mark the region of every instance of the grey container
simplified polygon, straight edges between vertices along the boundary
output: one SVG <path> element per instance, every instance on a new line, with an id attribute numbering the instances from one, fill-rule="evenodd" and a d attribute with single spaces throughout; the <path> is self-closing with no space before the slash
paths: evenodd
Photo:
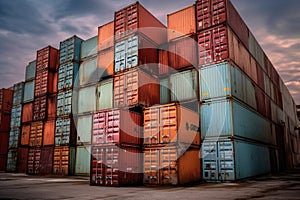
<path id="1" fill-rule="evenodd" d="M 99 79 L 98 75 L 98 71 L 97 64 L 98 66 L 98 61 L 97 57 L 93 57 L 84 61 L 80 64 L 79 72 L 76 79 L 74 80 L 78 80 L 79 87 L 84 87 L 90 85 L 95 85 L 98 83 Z"/>
<path id="2" fill-rule="evenodd" d="M 97 111 L 112 108 L 113 106 L 113 79 L 107 79 L 109 80 L 101 81 L 98 85 L 96 91 L 96 107 Z"/>
<path id="3" fill-rule="evenodd" d="M 22 110 L 22 104 L 17 105 L 13 106 L 11 114 L 11 122 L 10 124 L 11 128 L 16 128 L 21 126 L 21 122 Z"/>
<path id="4" fill-rule="evenodd" d="M 83 41 L 83 40 L 75 35 L 61 42 L 60 43 L 60 59 L 59 57 L 60 64 L 68 62 L 79 62 L 80 60 L 81 45 Z"/>
<path id="5" fill-rule="evenodd" d="M 79 64 L 75 62 L 68 62 L 66 63 L 60 64 L 58 71 L 58 91 L 62 90 L 67 89 L 73 88 L 73 86 L 77 86 L 77 83 L 75 83 L 75 80 L 79 80 L 77 78 L 79 68 Z"/>
<path id="6" fill-rule="evenodd" d="M 14 128 L 10 130 L 9 137 L 9 149 L 14 149 L 18 148 L 19 141 L 20 135 L 20 128 Z"/>
<path id="7" fill-rule="evenodd" d="M 77 146 L 76 151 L 76 158 L 75 171 L 75 175 L 88 176 L 90 175 L 90 170 L 91 150 L 91 146 Z"/>
<path id="8" fill-rule="evenodd" d="M 23 103 L 26 103 L 34 101 L 34 92 L 35 84 L 35 80 L 33 80 L 31 81 L 25 82 L 24 90 Z"/>
<path id="9" fill-rule="evenodd" d="M 249 30 L 249 50 L 252 55 L 263 69 L 266 73 L 267 71 L 265 65 L 265 55 L 263 50 L 251 32 Z"/>
<path id="10" fill-rule="evenodd" d="M 96 111 L 96 93 L 97 85 L 96 85 L 88 87 L 82 88 L 81 88 L 78 93 L 78 108 L 77 106 L 78 112 L 79 114 L 90 113 Z"/>
<path id="11" fill-rule="evenodd" d="M 81 45 L 81 60 L 84 60 L 94 56 L 97 55 L 98 51 L 98 36 L 94 36 L 96 37 L 93 37 L 87 40 L 82 42 Z"/>
<path id="12" fill-rule="evenodd" d="M 13 105 L 17 105 L 23 103 L 23 99 L 24 87 L 24 82 L 22 82 L 15 84 L 14 87 L 13 101 Z"/>
<path id="13" fill-rule="evenodd" d="M 77 127 L 76 125 L 77 131 L 77 145 L 82 145 L 91 144 L 92 126 L 92 121 L 93 115 L 91 114 L 88 115 L 80 116 L 77 118 Z"/>
<path id="14" fill-rule="evenodd" d="M 34 61 L 30 62 L 26 67 L 25 80 L 26 81 L 34 80 L 35 79 L 36 71 L 36 61 Z"/>
<path id="15" fill-rule="evenodd" d="M 170 93 L 169 82 L 169 78 L 165 78 L 160 80 L 160 104 L 166 104 L 170 103 Z"/>

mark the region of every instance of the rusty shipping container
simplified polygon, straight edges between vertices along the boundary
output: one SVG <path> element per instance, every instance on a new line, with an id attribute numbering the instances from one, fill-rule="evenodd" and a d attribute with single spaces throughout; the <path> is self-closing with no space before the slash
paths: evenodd
<path id="1" fill-rule="evenodd" d="M 57 94 L 51 94 L 53 95 L 49 95 L 36 98 L 33 105 L 33 121 L 46 120 L 55 119 L 56 113 Z"/>
<path id="2" fill-rule="evenodd" d="M 29 144 L 30 133 L 31 127 L 30 123 L 28 124 L 23 124 L 21 129 L 20 144 L 22 146 L 28 146 Z"/>
<path id="3" fill-rule="evenodd" d="M 150 147 L 144 149 L 144 184 L 151 185 L 181 185 L 196 182 L 201 179 L 201 173 L 200 162 L 199 149 L 186 149 L 183 152 L 180 147 L 176 146 L 165 146 L 163 147 Z"/>
<path id="4" fill-rule="evenodd" d="M 147 10 L 138 2 L 136 2 L 116 12 L 115 13 L 114 22 L 115 20 L 115 35 L 116 41 L 136 32 L 138 28 L 140 32 L 144 34 L 158 45 L 163 44 L 167 39 L 167 34 L 158 30 L 167 28 Z"/>
<path id="5" fill-rule="evenodd" d="M 57 91 L 58 72 L 53 72 L 47 69 L 43 71 L 37 71 L 36 75 L 34 92 L 34 96 L 37 97 L 46 95 L 54 93 L 58 92 Z"/>
<path id="6" fill-rule="evenodd" d="M 175 104 L 164 104 L 166 105 L 161 105 L 149 107 L 144 110 L 144 145 L 170 144 L 177 144 L 200 145 L 199 120 L 199 116 L 198 112 L 193 111 L 182 106 Z"/>
<path id="7" fill-rule="evenodd" d="M 114 46 L 114 20 L 103 25 L 98 27 L 98 51 L 101 51 Z"/>
<path id="8" fill-rule="evenodd" d="M 10 124 L 11 128 L 18 127 L 22 126 L 21 125 L 22 109 L 22 104 L 18 104 L 20 105 L 14 105 L 12 109 L 11 116 L 11 122 Z"/>
<path id="9" fill-rule="evenodd" d="M 50 120 L 52 121 L 47 121 L 44 123 L 43 132 L 43 146 L 54 146 L 54 142 L 55 128 L 55 120 Z"/>
<path id="10" fill-rule="evenodd" d="M 24 86 L 24 82 L 20 82 L 15 84 L 14 85 L 13 100 L 13 105 L 18 105 L 22 103 L 23 103 Z"/>
<path id="11" fill-rule="evenodd" d="M 11 113 L 3 112 L 0 111 L 0 132 L 9 132 L 11 123 Z"/>
<path id="12" fill-rule="evenodd" d="M 45 147 L 41 148 L 40 165 L 40 174 L 43 175 L 51 175 L 53 171 L 53 158 L 54 148 L 53 146 L 51 147 Z"/>
<path id="13" fill-rule="evenodd" d="M 170 73 L 169 70 L 168 52 L 168 44 L 164 44 L 166 45 L 163 45 L 159 47 L 158 48 L 158 64 L 159 62 L 158 69 L 158 74 L 163 76 L 168 74 Z"/>
<path id="14" fill-rule="evenodd" d="M 231 0 L 198 0 L 196 3 L 196 7 L 197 29 L 199 32 L 205 29 L 219 25 L 223 23 L 227 23 L 233 30 L 238 36 L 245 46 L 248 48 L 248 33 L 249 31 L 247 26 L 234 7 L 230 1 Z"/>
<path id="15" fill-rule="evenodd" d="M 25 173 L 27 172 L 27 168 L 28 152 L 28 147 L 19 147 L 18 150 L 17 167 L 17 172 L 20 173 Z"/>
<path id="16" fill-rule="evenodd" d="M 36 77 L 38 73 L 42 71 L 57 71 L 58 67 L 58 62 L 59 50 L 54 48 L 50 46 L 46 46 L 48 47 L 44 47 L 44 48 L 37 51 L 36 68 Z"/>
<path id="17" fill-rule="evenodd" d="M 41 158 L 41 148 L 29 148 L 28 154 L 27 165 L 27 173 L 30 174 L 40 174 L 41 166 L 41 162 L 40 164 Z"/>
<path id="18" fill-rule="evenodd" d="M 22 123 L 31 122 L 33 119 L 33 104 L 32 102 L 30 103 L 23 104 L 22 120 Z"/>
<path id="19" fill-rule="evenodd" d="M 44 126 L 43 122 L 35 122 L 31 123 L 30 133 L 29 142 L 29 146 L 34 147 L 38 147 L 42 146 L 43 136 L 43 124 Z"/>
<path id="20" fill-rule="evenodd" d="M 54 148 L 54 152 L 53 169 L 53 174 L 58 175 L 64 175 L 62 176 L 72 175 L 74 174 L 75 166 L 75 147 L 61 146 L 59 146 Z"/>
<path id="21" fill-rule="evenodd" d="M 0 154 L 0 172 L 5 172 L 6 171 L 7 159 L 7 154 Z"/>
<path id="22" fill-rule="evenodd" d="M 127 110 L 117 109 L 110 109 L 106 110 L 97 112 L 93 115 L 93 126 L 92 141 L 92 145 L 101 145 L 107 143 L 113 143 L 123 145 L 121 144 L 127 145 L 138 146 L 142 144 L 142 115 L 136 112 L 131 111 Z"/>
<path id="23" fill-rule="evenodd" d="M 110 186 L 137 185 L 142 185 L 142 156 L 140 148 L 126 147 L 121 147 L 114 144 L 110 145 L 92 146 L 91 164 L 90 183 L 91 185 Z"/>
<path id="24" fill-rule="evenodd" d="M 6 155 L 8 153 L 9 137 L 9 133 L 0 133 L 0 155 Z"/>
<path id="25" fill-rule="evenodd" d="M 81 44 L 83 40 L 75 35 L 71 37 L 61 42 L 60 41 L 59 62 L 60 64 L 70 62 L 68 63 L 75 62 L 79 62 L 80 60 L 80 56 Z"/>
<path id="26" fill-rule="evenodd" d="M 13 103 L 13 90 L 7 89 L 2 88 L 1 90 L 0 88 L 0 112 L 4 112 L 11 113 L 11 111 Z"/>
<path id="27" fill-rule="evenodd" d="M 168 31 L 168 41 L 169 41 L 182 36 L 185 35 L 195 34 L 197 32 L 196 29 L 196 22 L 195 9 L 195 5 L 192 5 L 187 7 L 173 13 L 167 15 Z"/>
<path id="28" fill-rule="evenodd" d="M 60 117 L 56 119 L 55 130 L 55 146 L 63 146 L 67 145 L 67 146 L 71 145 L 72 146 L 76 144 L 76 138 L 77 134 L 76 133 L 76 129 L 73 118 L 64 117 Z"/>
<path id="29" fill-rule="evenodd" d="M 142 105 L 145 106 L 150 106 L 155 104 L 159 104 L 160 99 L 159 84 L 158 79 L 146 73 L 140 69 L 132 69 L 132 70 L 116 75 L 114 79 L 114 107 L 122 107 Z"/>

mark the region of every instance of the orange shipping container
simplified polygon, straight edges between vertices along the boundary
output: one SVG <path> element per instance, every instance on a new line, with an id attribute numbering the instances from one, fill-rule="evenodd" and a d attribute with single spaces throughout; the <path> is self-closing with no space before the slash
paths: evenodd
<path id="1" fill-rule="evenodd" d="M 112 21 L 102 26 L 98 27 L 98 51 L 102 51 L 103 50 L 114 46 L 114 21 Z"/>
<path id="2" fill-rule="evenodd" d="M 128 107 L 140 105 L 146 106 L 150 106 L 155 104 L 159 104 L 160 100 L 160 87 L 158 79 L 146 73 L 137 67 L 126 72 L 122 73 L 116 75 L 114 79 L 114 107 Z"/>
<path id="3" fill-rule="evenodd" d="M 33 103 L 25 103 L 27 104 L 23 104 L 22 120 L 22 123 L 29 122 L 31 122 L 33 118 Z"/>
<path id="4" fill-rule="evenodd" d="M 163 144 L 170 143 L 175 144 L 200 145 L 199 120 L 199 113 L 193 111 L 182 106 L 174 104 L 165 104 L 146 108 L 144 112 L 144 144 L 147 145 Z"/>
<path id="5" fill-rule="evenodd" d="M 193 5 L 183 9 L 167 15 L 168 27 L 168 41 L 174 39 L 183 35 L 195 34 L 196 32 L 196 22 L 195 9 L 195 5 Z"/>
<path id="6" fill-rule="evenodd" d="M 98 55 L 98 77 L 102 77 L 99 79 L 114 75 L 114 47 L 112 47 L 101 51 Z"/>
<path id="7" fill-rule="evenodd" d="M 152 147 L 144 149 L 144 183 L 152 185 L 180 185 L 195 182 L 200 180 L 201 176 L 200 162 L 200 158 L 199 149 L 191 149 L 184 151 L 178 146 L 168 146 L 166 147 Z"/>
<path id="8" fill-rule="evenodd" d="M 25 146 L 29 145 L 29 141 L 31 126 L 30 124 L 26 124 L 28 125 L 23 125 L 22 128 L 21 137 L 21 141 L 20 143 L 23 147 L 23 145 Z"/>
<path id="9" fill-rule="evenodd" d="M 75 158 L 75 149 L 74 147 L 70 147 L 65 146 L 61 147 L 55 147 L 54 150 L 53 170 L 53 173 L 56 175 L 69 175 L 74 174 Z"/>
<path id="10" fill-rule="evenodd" d="M 35 122 L 31 124 L 30 135 L 29 142 L 29 146 L 34 147 L 38 147 L 42 146 L 43 129 L 43 122 Z"/>
<path id="11" fill-rule="evenodd" d="M 55 129 L 55 120 L 51 120 L 53 121 L 46 121 L 44 125 L 43 140 L 43 146 L 54 145 L 54 141 Z"/>

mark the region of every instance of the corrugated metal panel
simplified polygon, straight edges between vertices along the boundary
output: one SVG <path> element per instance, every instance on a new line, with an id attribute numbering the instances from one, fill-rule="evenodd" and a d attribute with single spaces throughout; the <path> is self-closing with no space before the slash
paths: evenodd
<path id="1" fill-rule="evenodd" d="M 113 21 L 99 27 L 98 28 L 98 51 L 102 51 L 103 50 L 111 47 L 114 46 L 114 21 Z"/>
<path id="2" fill-rule="evenodd" d="M 12 149 L 8 151 L 7 158 L 7 163 L 6 170 L 9 172 L 15 172 L 17 168 L 17 160 L 18 154 L 17 149 Z"/>
<path id="3" fill-rule="evenodd" d="M 33 62 L 29 62 L 29 63 L 26 67 L 25 77 L 25 81 L 29 81 L 34 79 L 36 74 L 36 61 L 31 61 Z"/>
<path id="4" fill-rule="evenodd" d="M 91 38 L 82 42 L 81 45 L 81 60 L 86 59 L 88 58 L 96 55 L 98 51 L 98 36 L 95 36 Z"/>
<path id="5" fill-rule="evenodd" d="M 66 90 L 68 91 L 59 92 L 57 95 L 57 101 L 56 116 L 67 116 L 71 114 L 72 114 L 72 102 L 73 90 Z"/>
<path id="6" fill-rule="evenodd" d="M 40 170 L 41 152 L 41 148 L 29 148 L 28 156 L 27 167 L 27 173 L 30 174 L 40 174 Z"/>
<path id="7" fill-rule="evenodd" d="M 1 112 L 0 113 L 0 132 L 9 132 L 10 128 L 11 118 L 11 113 Z"/>
<path id="8" fill-rule="evenodd" d="M 18 148 L 19 141 L 20 135 L 20 128 L 15 128 L 10 130 L 9 139 L 9 149 L 14 149 Z"/>
<path id="9" fill-rule="evenodd" d="M 90 115 L 82 116 L 78 117 L 77 126 L 77 145 L 87 144 L 91 144 L 92 125 L 92 119 L 93 117 L 91 113 Z"/>
<path id="10" fill-rule="evenodd" d="M 163 79 L 161 79 L 160 82 L 160 104 L 165 104 L 170 103 L 170 94 L 169 79 L 167 78 Z"/>
<path id="11" fill-rule="evenodd" d="M 54 147 L 45 147 L 41 148 L 40 165 L 40 174 L 43 175 L 48 175 L 52 174 L 53 166 L 53 159 Z"/>
<path id="12" fill-rule="evenodd" d="M 58 58 L 59 50 L 54 48 L 50 46 L 46 46 L 48 47 L 44 47 L 44 48 L 37 51 L 36 68 L 36 78 L 38 74 L 38 73 L 42 71 L 49 71 L 49 70 L 53 71 L 57 71 L 58 67 Z"/>
<path id="13" fill-rule="evenodd" d="M 114 51 L 114 46 L 112 47 L 107 49 L 100 52 L 99 51 L 98 58 L 98 67 L 97 71 L 99 79 L 101 80 L 106 77 L 108 77 L 114 75 L 114 59 L 115 61 L 114 55 L 115 57 Z"/>
<path id="14" fill-rule="evenodd" d="M 43 129 L 43 122 L 35 122 L 31 124 L 30 135 L 29 142 L 29 146 L 34 147 L 40 147 L 42 145 Z"/>
<path id="15" fill-rule="evenodd" d="M 265 93 L 269 96 L 271 96 L 271 86 L 270 85 L 271 81 L 265 73 L 264 74 L 264 88 L 263 86 Z"/>
<path id="16" fill-rule="evenodd" d="M 97 110 L 101 110 L 108 109 L 113 107 L 113 79 L 108 79 L 110 80 L 101 81 L 98 85 L 96 91 L 97 98 L 96 107 Z"/>
<path id="17" fill-rule="evenodd" d="M 9 152 L 8 151 L 9 137 L 9 133 L 1 133 L 0 136 L 0 155 L 6 154 L 5 155 Z"/>
<path id="18" fill-rule="evenodd" d="M 212 21 L 211 14 L 211 9 L 212 11 L 211 5 L 211 1 L 209 0 L 201 0 L 196 2 L 196 18 L 197 24 L 196 26 L 198 31 L 200 31 L 203 29 L 211 27 L 212 24 L 211 19 Z"/>
<path id="19" fill-rule="evenodd" d="M 25 125 L 22 125 L 21 134 L 20 140 L 21 140 L 20 144 L 26 146 L 30 145 L 29 144 L 29 140 L 30 136 L 31 125 L 29 124 Z"/>
<path id="20" fill-rule="evenodd" d="M 98 63 L 97 57 L 95 57 L 84 61 L 80 64 L 79 73 L 78 78 L 79 76 L 79 86 L 83 86 L 92 84 L 96 84 L 98 81 L 99 80 L 97 72 L 97 61 Z"/>
<path id="21" fill-rule="evenodd" d="M 250 52 L 256 60 L 264 70 L 265 71 L 266 71 L 264 59 L 265 58 L 264 53 L 262 49 L 252 33 L 249 30 L 249 50 Z"/>
<path id="22" fill-rule="evenodd" d="M 93 185 L 118 186 L 125 185 L 138 185 L 142 183 L 141 170 L 141 154 L 142 156 L 140 148 L 124 147 L 120 147 L 113 145 L 107 145 L 105 146 L 93 146 L 92 150 L 91 169 L 90 184 Z"/>
<path id="23" fill-rule="evenodd" d="M 96 100 L 95 96 L 96 94 L 96 90 L 97 86 L 95 85 L 96 86 L 92 86 L 80 89 L 78 93 L 78 113 L 90 113 L 95 111 L 96 109 Z"/>
<path id="24" fill-rule="evenodd" d="M 76 130 L 74 125 L 73 118 L 58 118 L 56 119 L 55 136 L 55 144 L 56 146 L 73 145 L 76 143 Z"/>
<path id="25" fill-rule="evenodd" d="M 36 75 L 35 84 L 35 91 L 34 93 L 35 97 L 37 97 L 57 92 L 57 84 L 58 74 L 59 73 L 50 71 L 48 69 L 43 71 L 38 71 Z"/>
<path id="26" fill-rule="evenodd" d="M 196 22 L 195 9 L 195 5 L 192 5 L 181 10 L 167 15 L 168 29 L 169 29 L 168 34 L 168 41 L 169 41 L 180 36 L 185 35 L 196 33 Z"/>
<path id="27" fill-rule="evenodd" d="M 257 110 L 261 115 L 266 116 L 266 111 L 265 98 L 265 94 L 263 90 L 256 86 L 255 89 L 255 93 L 257 105 Z"/>
<path id="28" fill-rule="evenodd" d="M 76 77 L 77 77 L 79 68 L 79 64 L 74 62 L 69 62 L 60 65 L 58 71 L 58 90 L 66 89 L 71 88 L 74 86 L 74 82 Z M 76 86 L 76 83 L 75 84 Z"/>
<path id="29" fill-rule="evenodd" d="M 90 175 L 91 151 L 91 146 L 78 146 L 76 150 L 76 160 L 75 171 L 75 175 L 79 175 L 88 176 Z"/>
<path id="30" fill-rule="evenodd" d="M 13 101 L 13 105 L 17 105 L 23 103 L 23 99 L 24 87 L 24 82 L 21 82 L 14 85 Z"/>
<path id="31" fill-rule="evenodd" d="M 80 56 L 81 44 L 83 40 L 78 37 L 75 35 L 61 42 L 60 43 L 60 54 L 59 61 L 60 63 L 71 62 L 79 62 L 80 60 Z"/>
<path id="32" fill-rule="evenodd" d="M 34 95 L 35 81 L 33 80 L 34 81 L 27 82 L 25 83 L 24 90 L 24 94 L 23 101 L 24 103 L 31 102 L 34 100 Z"/>
<path id="33" fill-rule="evenodd" d="M 56 175 L 70 175 L 74 174 L 75 152 L 75 148 L 73 147 L 55 147 L 54 150 L 54 156 L 53 169 L 53 173 Z"/>
<path id="34" fill-rule="evenodd" d="M 0 89 L 0 112 L 6 112 L 10 113 L 12 108 L 13 102 L 13 90 L 9 89 L 5 89 L 4 88 Z"/>
<path id="35" fill-rule="evenodd" d="M 11 114 L 11 125 L 12 129 L 14 127 L 20 127 L 21 125 L 21 121 L 22 109 L 22 105 L 20 104 L 18 105 L 13 106 Z"/>
<path id="36" fill-rule="evenodd" d="M 168 54 L 168 46 L 167 46 L 168 44 L 164 45 L 163 45 L 159 47 L 158 48 L 158 62 L 159 64 L 158 69 L 159 67 L 158 71 L 159 75 L 164 75 L 169 73 Z"/>
<path id="37" fill-rule="evenodd" d="M 177 73 L 170 76 L 170 83 L 171 101 L 173 102 L 178 101 L 182 101 L 196 99 L 198 98 L 199 91 L 198 78 L 198 74 L 197 70 L 193 69 L 194 70 L 189 70 L 182 72 Z"/>
<path id="38" fill-rule="evenodd" d="M 27 169 L 28 152 L 28 147 L 19 147 L 18 150 L 17 167 L 17 172 L 20 173 L 26 173 Z"/>
<path id="39" fill-rule="evenodd" d="M 55 120 L 50 120 L 52 121 L 47 121 L 44 123 L 43 138 L 43 146 L 53 146 L 54 144 L 55 127 Z"/>
<path id="40" fill-rule="evenodd" d="M 200 145 L 199 122 L 199 113 L 175 104 L 167 104 L 165 105 L 155 106 L 146 108 L 144 112 L 144 145 L 161 144 L 170 143 L 175 144 L 182 143 Z"/>
<path id="41" fill-rule="evenodd" d="M 21 109 L 23 109 L 22 116 L 22 123 L 29 122 L 31 122 L 33 118 L 33 103 L 25 103 L 27 104 L 23 104 L 23 108 Z"/>
<path id="42" fill-rule="evenodd" d="M 43 97 L 39 97 L 35 98 L 35 100 L 33 106 L 33 119 L 34 121 L 41 120 L 45 120 L 47 116 L 46 115 L 47 109 L 46 111 L 47 107 L 47 96 L 41 96 Z"/>

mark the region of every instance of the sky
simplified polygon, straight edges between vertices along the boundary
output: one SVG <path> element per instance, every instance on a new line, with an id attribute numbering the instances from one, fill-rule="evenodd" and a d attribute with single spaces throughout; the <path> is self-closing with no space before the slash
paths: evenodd
<path id="1" fill-rule="evenodd" d="M 53 0 L 49 1 L 33 0 L 16 0 L 12 1 L 4 0 L 0 0 L 0 88 L 13 86 L 12 85 L 25 79 L 25 67 L 30 61 L 35 60 L 37 50 L 49 45 L 59 48 L 59 42 L 64 40 L 75 34 L 83 39 L 87 39 L 97 35 L 97 27 L 113 20 L 114 12 L 136 1 L 133 0 L 112 1 L 104 0 Z M 232 2 L 270 59 L 289 89 L 294 98 L 296 103 L 300 105 L 300 11 L 300 0 L 232 0 Z M 140 0 L 141 4 L 165 24 L 166 24 L 167 14 L 171 13 L 194 3 L 194 0 Z"/>

